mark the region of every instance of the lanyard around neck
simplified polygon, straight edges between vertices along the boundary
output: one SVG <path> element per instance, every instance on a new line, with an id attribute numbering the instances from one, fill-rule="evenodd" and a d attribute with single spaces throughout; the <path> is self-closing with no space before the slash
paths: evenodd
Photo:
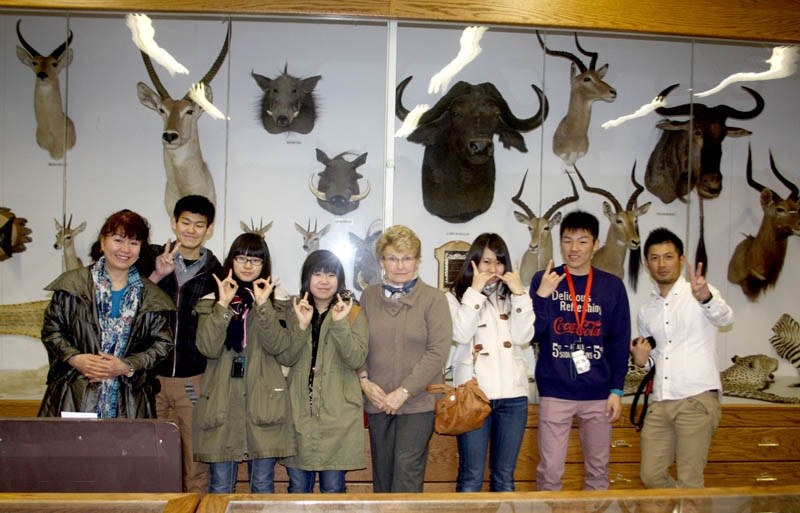
<path id="1" fill-rule="evenodd" d="M 593 281 L 593 271 L 590 266 L 588 276 L 582 308 L 580 312 L 578 310 L 577 298 L 573 281 L 566 265 L 564 269 L 573 307 L 573 313 L 574 313 L 577 325 L 577 335 L 582 336 L 583 332 L 583 328 L 588 310 L 589 298 Z"/>

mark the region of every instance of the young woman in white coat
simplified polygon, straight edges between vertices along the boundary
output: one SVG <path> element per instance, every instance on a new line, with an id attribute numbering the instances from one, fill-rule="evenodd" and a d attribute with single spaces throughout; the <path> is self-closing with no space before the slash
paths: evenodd
<path id="1" fill-rule="evenodd" d="M 490 491 L 514 491 L 514 472 L 527 421 L 529 387 L 523 349 L 529 345 L 534 334 L 534 313 L 530 296 L 526 293 L 519 274 L 518 265 L 513 268 L 506 244 L 498 234 L 484 233 L 477 237 L 468 251 L 464 265 L 447 295 L 453 322 L 453 336 L 456 346 L 452 357 L 454 386 L 463 383 L 476 376 L 480 387 L 490 400 L 492 410 L 481 428 L 458 436 L 459 465 L 456 492 L 481 491 L 484 467 L 489 452 Z"/>

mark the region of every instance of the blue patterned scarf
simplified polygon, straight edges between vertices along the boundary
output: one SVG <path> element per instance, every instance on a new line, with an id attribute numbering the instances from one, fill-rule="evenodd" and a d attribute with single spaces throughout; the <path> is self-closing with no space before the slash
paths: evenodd
<path id="1" fill-rule="evenodd" d="M 119 317 L 112 318 L 111 280 L 105 266 L 105 257 L 101 257 L 91 269 L 91 273 L 95 288 L 95 298 L 101 335 L 103 352 L 121 358 L 126 352 L 133 323 L 141 298 L 143 286 L 138 270 L 133 265 L 128 272 L 128 281 L 120 305 L 120 313 Z M 96 410 L 100 418 L 116 418 L 118 414 L 118 400 L 119 378 L 113 378 L 101 382 L 100 394 Z"/>

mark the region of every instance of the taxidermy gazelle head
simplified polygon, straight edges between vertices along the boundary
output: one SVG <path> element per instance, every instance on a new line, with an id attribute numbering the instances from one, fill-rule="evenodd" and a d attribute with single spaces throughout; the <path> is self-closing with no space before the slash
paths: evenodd
<path id="1" fill-rule="evenodd" d="M 56 240 L 53 246 L 57 251 L 63 249 L 63 270 L 65 271 L 83 267 L 82 260 L 77 256 L 74 245 L 74 237 L 86 228 L 86 222 L 83 222 L 74 228 L 71 227 L 72 215 L 68 221 L 60 223 L 54 218 L 56 230 Z"/>
<path id="2" fill-rule="evenodd" d="M 173 99 L 160 80 L 148 55 L 142 52 L 145 67 L 156 91 L 141 82 L 136 85 L 140 102 L 160 115 L 163 122 L 161 138 L 163 147 L 166 176 L 165 204 L 168 214 L 172 215 L 174 206 L 178 199 L 187 195 L 195 194 L 207 197 L 212 203 L 216 203 L 215 187 L 211 173 L 202 156 L 199 140 L 197 122 L 203 111 L 189 96 L 188 92 L 180 99 Z M 232 29 L 229 23 L 227 35 L 219 54 L 209 70 L 198 82 L 204 84 L 207 99 L 213 102 L 213 94 L 209 84 L 219 70 L 227 53 Z"/>
<path id="3" fill-rule="evenodd" d="M 321 238 L 328 233 L 330 227 L 329 223 L 317 232 L 317 222 L 315 219 L 315 225 L 313 231 L 310 226 L 310 219 L 309 219 L 307 228 L 303 229 L 298 223 L 294 223 L 295 228 L 303 236 L 303 250 L 308 254 L 319 249 Z"/>
<path id="4" fill-rule="evenodd" d="M 19 44 L 16 48 L 17 57 L 23 64 L 31 69 L 36 76 L 34 91 L 34 110 L 37 127 L 36 132 L 36 139 L 38 146 L 47 151 L 52 159 L 57 160 L 62 159 L 66 150 L 74 146 L 76 138 L 73 121 L 63 112 L 59 78 L 59 73 L 69 65 L 73 56 L 73 51 L 69 46 L 73 37 L 71 29 L 66 41 L 60 45 L 47 56 L 42 55 L 27 42 L 22 35 L 20 28 L 21 20 L 17 21 L 16 27 Z"/>
<path id="5" fill-rule="evenodd" d="M 590 52 L 581 47 L 576 33 L 575 38 L 576 46 L 582 55 L 590 57 L 590 62 L 588 66 L 578 57 L 573 53 L 548 49 L 537 30 L 537 36 L 540 45 L 547 55 L 562 57 L 572 61 L 570 76 L 570 99 L 567 113 L 558 125 L 553 137 L 553 152 L 568 165 L 572 165 L 588 152 L 589 142 L 587 133 L 591 115 L 592 104 L 598 100 L 612 102 L 616 99 L 617 93 L 615 89 L 603 80 L 608 68 L 608 63 L 596 69 L 598 52 Z"/>

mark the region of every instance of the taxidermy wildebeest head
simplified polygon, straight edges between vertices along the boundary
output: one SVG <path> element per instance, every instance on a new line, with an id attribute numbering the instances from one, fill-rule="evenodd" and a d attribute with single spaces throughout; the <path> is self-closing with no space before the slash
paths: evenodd
<path id="1" fill-rule="evenodd" d="M 760 200 L 763 216 L 756 236 L 748 235 L 736 247 L 728 265 L 728 281 L 739 286 L 750 301 L 754 301 L 769 287 L 774 286 L 781 272 L 786 255 L 788 238 L 792 235 L 800 235 L 800 190 L 797 185 L 785 178 L 778 170 L 770 151 L 770 165 L 774 176 L 791 191 L 787 198 L 782 198 L 775 192 L 754 180 L 752 174 L 752 162 L 749 148 L 746 172 L 747 184 L 760 193 Z"/>
<path id="2" fill-rule="evenodd" d="M 721 145 L 726 136 L 739 137 L 750 135 L 750 131 L 737 127 L 726 126 L 727 118 L 744 120 L 755 118 L 764 110 L 764 99 L 755 91 L 747 87 L 741 87 L 755 99 L 756 105 L 749 111 L 738 110 L 725 105 L 711 107 L 698 103 L 659 108 L 655 111 L 662 116 L 692 116 L 686 121 L 663 120 L 656 125 L 663 131 L 648 161 L 645 177 L 645 188 L 665 203 L 670 203 L 679 197 L 683 202 L 688 192 L 695 187 L 701 198 L 712 199 L 718 197 L 722 188 L 722 175 L 720 171 Z M 658 96 L 663 99 L 680 84 L 674 84 L 663 90 Z M 689 167 L 691 153 L 691 170 Z"/>
<path id="3" fill-rule="evenodd" d="M 254 79 L 263 92 L 258 114 L 266 131 L 272 134 L 276 134 L 289 131 L 304 134 L 308 133 L 313 129 L 316 118 L 315 98 L 313 91 L 321 76 L 315 76 L 303 79 L 288 74 L 288 64 L 286 64 L 282 74 L 273 79 L 251 72 Z"/>
<path id="4" fill-rule="evenodd" d="M 26 250 L 26 243 L 32 242 L 30 235 L 31 229 L 27 228 L 27 219 L 18 217 L 8 208 L 0 207 L 0 261 L 8 259 L 15 253 L 19 253 Z"/>
<path id="5" fill-rule="evenodd" d="M 520 119 L 514 115 L 505 100 L 492 83 L 474 85 L 460 80 L 429 110 L 422 115 L 416 128 L 407 139 L 425 146 L 422 168 L 422 190 L 424 207 L 432 214 L 452 223 L 466 222 L 489 209 L 493 200 L 495 172 L 493 136 L 497 134 L 504 147 L 528 152 L 521 132 L 533 130 L 542 124 L 548 113 L 548 102 L 542 90 L 535 86 L 531 86 L 539 99 L 540 106 L 538 112 L 530 118 Z M 403 91 L 413 77 L 409 76 L 398 85 L 396 91 L 396 116 L 403 121 L 409 112 L 402 104 Z"/>
<path id="6" fill-rule="evenodd" d="M 63 112 L 60 85 L 58 74 L 70 64 L 73 57 L 73 51 L 69 46 L 73 37 L 71 29 L 66 41 L 60 45 L 47 56 L 42 55 L 27 42 L 22 35 L 20 29 L 21 20 L 17 21 L 16 27 L 19 44 L 16 50 L 18 59 L 35 73 L 36 77 L 34 89 L 34 112 L 37 126 L 36 133 L 36 141 L 38 146 L 47 151 L 52 159 L 59 160 L 64 156 L 65 150 L 73 147 L 76 140 L 74 125 L 72 120 Z"/>
<path id="7" fill-rule="evenodd" d="M 379 219 L 372 222 L 368 228 L 364 239 L 362 239 L 351 232 L 347 232 L 355 252 L 353 270 L 353 282 L 355 290 L 362 291 L 367 285 L 381 282 L 381 269 L 375 249 L 375 243 L 382 233 L 380 229 L 381 220 Z"/>
<path id="8" fill-rule="evenodd" d="M 325 165 L 325 169 L 319 173 L 319 180 L 318 185 L 314 186 L 314 175 L 309 176 L 309 188 L 316 198 L 319 205 L 324 209 L 336 215 L 343 215 L 356 209 L 361 201 L 369 194 L 371 187 L 368 179 L 365 190 L 361 192 L 357 180 L 364 177 L 355 170 L 365 163 L 367 158 L 367 153 L 363 153 L 352 161 L 347 161 L 344 157 L 349 152 L 343 152 L 330 159 L 321 149 L 316 149 L 317 160 Z"/>

